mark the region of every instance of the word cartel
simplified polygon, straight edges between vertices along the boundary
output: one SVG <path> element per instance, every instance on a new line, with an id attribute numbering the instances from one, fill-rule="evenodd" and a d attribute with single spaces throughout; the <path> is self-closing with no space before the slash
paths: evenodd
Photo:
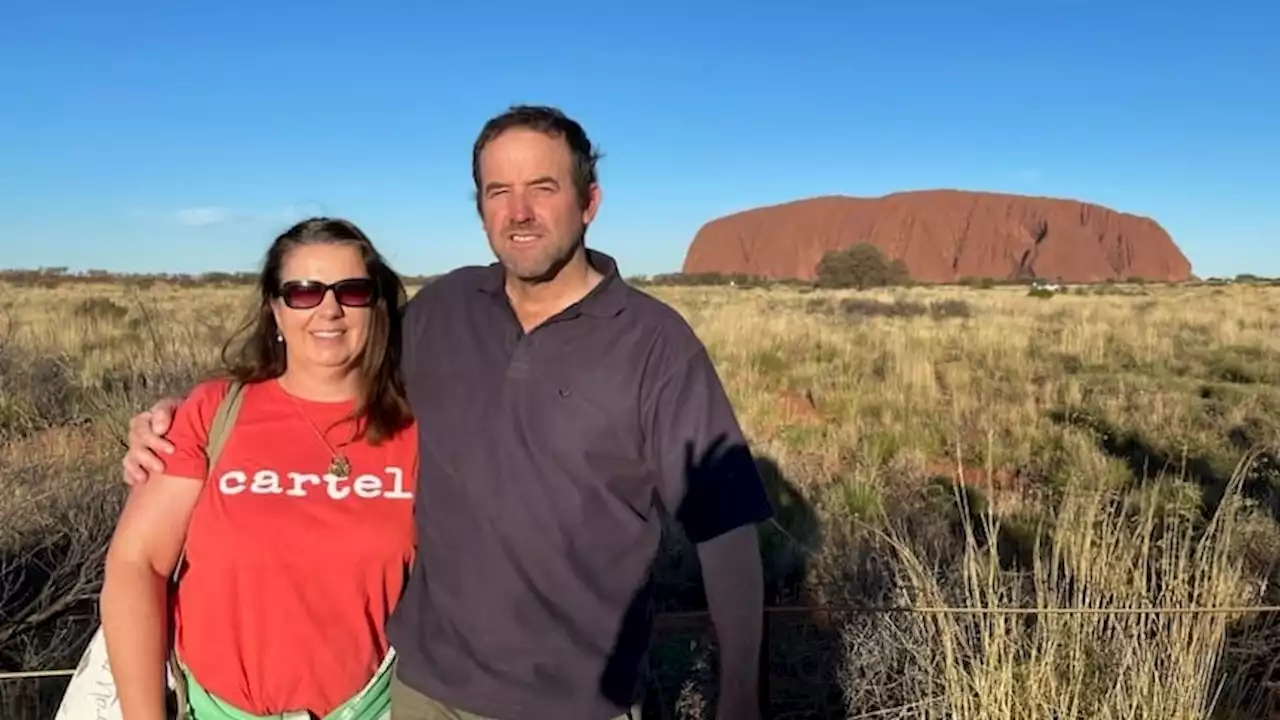
<path id="1" fill-rule="evenodd" d="M 245 492 L 262 495 L 283 495 L 295 497 L 305 497 L 311 494 L 311 487 L 323 485 L 330 499 L 339 500 L 352 496 L 369 499 L 383 498 L 397 500 L 411 500 L 414 496 L 404 488 L 404 470 L 398 467 L 386 467 L 385 471 L 391 477 L 390 488 L 383 477 L 373 474 L 360 474 L 353 479 L 324 474 L 288 472 L 282 479 L 281 474 L 271 470 L 260 470 L 254 473 L 251 480 L 246 472 L 238 470 L 227 471 L 218 478 L 218 490 L 225 495 L 237 495 Z"/>

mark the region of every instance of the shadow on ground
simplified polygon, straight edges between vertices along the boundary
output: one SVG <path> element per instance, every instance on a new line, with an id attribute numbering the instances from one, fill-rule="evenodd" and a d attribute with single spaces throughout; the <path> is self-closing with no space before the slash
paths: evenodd
<path id="1" fill-rule="evenodd" d="M 1207 519 L 1215 513 L 1232 479 L 1232 468 L 1224 470 L 1221 463 L 1215 463 L 1213 458 L 1201 455 L 1175 456 L 1158 448 L 1134 431 L 1121 428 L 1091 413 L 1066 410 L 1054 410 L 1048 416 L 1055 423 L 1088 431 L 1093 435 L 1100 449 L 1108 455 L 1128 465 L 1135 487 L 1144 484 L 1162 475 L 1179 476 L 1202 487 L 1202 515 Z M 1264 446 L 1253 428 L 1243 425 L 1228 429 L 1225 439 L 1239 456 L 1254 452 L 1254 460 L 1246 470 L 1240 487 L 1243 496 L 1257 503 L 1269 512 L 1273 520 L 1280 523 L 1280 460 L 1275 449 Z"/>
<path id="2" fill-rule="evenodd" d="M 668 528 L 654 576 L 657 619 L 650 660 L 652 681 L 645 705 L 644 720 L 671 720 L 684 717 L 714 718 L 718 658 L 711 621 L 704 615 L 681 615 L 707 611 L 695 549 L 674 526 Z M 766 613 L 766 637 L 762 677 L 765 718 L 796 720 L 844 717 L 845 702 L 838 678 L 841 649 L 839 628 L 820 613 L 805 612 L 792 614 Z M 804 589 L 813 551 L 821 545 L 821 530 L 817 514 L 772 458 L 755 455 L 754 462 L 760 472 L 775 513 L 775 523 L 764 523 L 758 529 L 764 566 L 766 606 L 809 606 Z"/>

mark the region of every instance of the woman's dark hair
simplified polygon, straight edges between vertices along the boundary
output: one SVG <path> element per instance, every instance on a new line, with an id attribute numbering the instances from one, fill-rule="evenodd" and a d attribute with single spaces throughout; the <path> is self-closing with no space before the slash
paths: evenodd
<path id="1" fill-rule="evenodd" d="M 358 425 L 358 435 L 376 446 L 413 420 L 400 372 L 402 315 L 408 297 L 403 283 L 359 227 L 343 219 L 316 217 L 299 222 L 277 237 L 269 248 L 257 283 L 259 296 L 251 316 L 226 344 L 222 352 L 225 374 L 243 383 L 253 383 L 280 377 L 286 369 L 285 347 L 276 340 L 279 332 L 271 304 L 280 287 L 282 266 L 289 253 L 297 247 L 321 244 L 352 245 L 359 250 L 369 277 L 374 280 L 376 296 L 365 346 L 358 360 L 359 398 L 353 415 Z"/>

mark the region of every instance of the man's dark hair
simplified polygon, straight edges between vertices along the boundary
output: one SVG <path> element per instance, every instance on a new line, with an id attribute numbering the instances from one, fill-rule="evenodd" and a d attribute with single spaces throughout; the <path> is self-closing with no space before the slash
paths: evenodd
<path id="1" fill-rule="evenodd" d="M 603 155 L 593 146 L 581 125 L 557 108 L 548 106 L 514 105 L 504 112 L 488 120 L 480 132 L 473 147 L 472 168 L 477 210 L 480 211 L 482 194 L 480 172 L 480 156 L 482 151 L 492 140 L 508 130 L 515 128 L 524 128 L 540 132 L 552 137 L 563 137 L 571 151 L 573 167 L 573 179 L 580 206 L 585 208 L 590 200 L 590 187 L 597 182 L 596 163 Z"/>

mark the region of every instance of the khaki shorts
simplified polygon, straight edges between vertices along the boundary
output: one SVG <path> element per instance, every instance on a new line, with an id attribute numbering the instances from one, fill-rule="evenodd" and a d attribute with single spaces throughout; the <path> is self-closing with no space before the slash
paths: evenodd
<path id="1" fill-rule="evenodd" d="M 420 693 L 401 682 L 397 676 L 393 674 L 390 686 L 391 720 L 494 720 L 468 712 L 448 707 Z M 640 704 L 611 720 L 641 720 Z"/>

